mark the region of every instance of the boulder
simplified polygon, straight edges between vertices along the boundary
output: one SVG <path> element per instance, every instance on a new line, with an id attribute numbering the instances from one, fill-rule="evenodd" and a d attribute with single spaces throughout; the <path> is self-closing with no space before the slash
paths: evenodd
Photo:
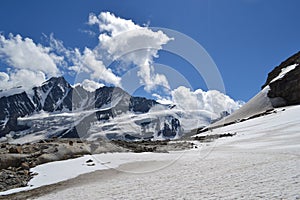
<path id="1" fill-rule="evenodd" d="M 0 154 L 0 169 L 5 169 L 9 167 L 18 167 L 20 166 L 22 162 L 24 162 L 26 158 L 29 155 L 23 154 Z"/>
<path id="2" fill-rule="evenodd" d="M 23 162 L 22 164 L 21 162 L 21 168 L 25 170 L 29 170 L 30 168 L 28 163 L 27 162 Z"/>
<path id="3" fill-rule="evenodd" d="M 20 146 L 13 146 L 9 148 L 8 152 L 11 153 L 20 153 L 18 154 L 22 153 L 22 147 Z"/>

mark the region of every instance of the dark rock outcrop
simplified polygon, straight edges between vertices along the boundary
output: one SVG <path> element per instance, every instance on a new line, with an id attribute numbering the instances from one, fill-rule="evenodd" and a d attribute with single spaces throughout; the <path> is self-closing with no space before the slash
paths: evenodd
<path id="1" fill-rule="evenodd" d="M 271 100 L 272 103 L 274 107 L 279 107 L 293 105 L 300 104 L 300 67 L 298 66 L 294 69 L 287 73 L 284 77 L 272 82 L 272 80 L 278 76 L 281 73 L 282 69 L 294 64 L 300 64 L 300 52 L 298 52 L 283 62 L 268 74 L 268 77 L 266 83 L 261 87 L 263 88 L 268 85 L 270 86 L 270 91 L 268 92 L 268 96 Z"/>
<path id="2" fill-rule="evenodd" d="M 158 132 L 158 136 L 162 136 L 161 135 L 165 138 L 173 138 L 182 134 L 182 132 L 180 122 L 179 120 L 170 116 L 169 123 L 166 123 L 169 121 L 165 121 L 162 129 Z"/>
<path id="3" fill-rule="evenodd" d="M 157 103 L 156 101 L 147 99 L 142 97 L 131 97 L 130 100 L 129 109 L 133 111 L 133 112 L 137 112 L 144 113 L 148 112 L 152 106 L 156 105 Z"/>
<path id="4" fill-rule="evenodd" d="M 43 83 L 43 85 L 42 86 L 33 88 L 34 92 L 33 101 L 36 105 L 36 110 L 38 111 L 43 110 L 48 112 L 59 111 L 65 108 L 70 111 L 72 110 L 72 101 L 70 98 L 72 97 L 71 92 L 72 94 L 72 88 L 70 84 L 62 77 L 54 77 Z"/>
<path id="5" fill-rule="evenodd" d="M 35 107 L 24 91 L 23 93 L 11 95 L 12 96 L 5 97 L 5 96 L 0 98 L 0 121 L 2 121 L 2 123 L 0 123 L 0 137 L 4 136 L 11 131 L 17 131 L 22 130 L 26 128 L 25 126 L 19 126 L 17 123 L 17 119 L 18 117 L 22 117 L 33 113 L 35 109 Z"/>

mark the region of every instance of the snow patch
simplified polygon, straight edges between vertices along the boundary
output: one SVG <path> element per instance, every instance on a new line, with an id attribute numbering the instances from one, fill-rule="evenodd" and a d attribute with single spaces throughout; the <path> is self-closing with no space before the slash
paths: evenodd
<path id="1" fill-rule="evenodd" d="M 270 82 L 271 83 L 283 78 L 286 74 L 295 69 L 298 65 L 299 64 L 295 64 L 291 65 L 285 68 L 281 69 L 281 73 Z"/>
<path id="2" fill-rule="evenodd" d="M 100 170 L 110 169 L 114 169 L 120 166 L 120 165 L 132 162 L 147 161 L 165 161 L 174 159 L 178 157 L 178 154 L 174 154 L 170 156 L 169 154 L 161 153 L 157 154 L 147 153 L 109 153 L 105 154 L 87 155 L 79 158 L 60 161 L 52 162 L 40 165 L 35 167 L 30 170 L 33 173 L 38 173 L 29 181 L 28 186 L 9 190 L 0 193 L 0 195 L 6 195 L 18 192 L 23 191 L 31 190 L 39 187 L 56 183 L 74 178 L 80 175 Z"/>

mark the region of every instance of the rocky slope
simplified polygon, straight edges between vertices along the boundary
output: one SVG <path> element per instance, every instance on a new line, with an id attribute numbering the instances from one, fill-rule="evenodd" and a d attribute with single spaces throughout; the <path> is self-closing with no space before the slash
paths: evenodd
<path id="1" fill-rule="evenodd" d="M 290 66 L 295 65 L 299 66 L 300 62 L 300 52 L 298 52 L 283 62 L 278 66 L 273 69 L 268 75 L 268 77 L 266 83 L 261 87 L 263 88 L 269 85 L 270 89 L 268 93 L 268 97 L 270 98 L 272 103 L 274 107 L 278 107 L 285 106 L 300 104 L 300 67 L 296 67 L 285 75 L 285 76 L 274 81 L 273 80 L 277 77 L 279 76 L 283 69 L 285 69 Z"/>

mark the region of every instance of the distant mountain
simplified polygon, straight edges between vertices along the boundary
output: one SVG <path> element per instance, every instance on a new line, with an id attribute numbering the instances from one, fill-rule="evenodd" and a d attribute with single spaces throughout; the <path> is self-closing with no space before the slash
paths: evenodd
<path id="1" fill-rule="evenodd" d="M 89 92 L 79 85 L 75 87 L 71 86 L 63 77 L 53 77 L 38 87 L 33 88 L 31 92 L 24 92 L 8 96 L 4 96 L 0 98 L 0 137 L 4 136 L 11 132 L 15 138 L 32 134 L 38 137 L 88 137 L 92 133 L 97 133 L 101 134 L 105 128 L 107 134 L 107 127 L 102 127 L 103 123 L 115 118 L 117 119 L 127 113 L 134 118 L 141 114 L 149 112 L 150 109 L 159 104 L 155 101 L 140 97 L 133 97 L 119 87 L 102 87 L 93 92 Z M 139 121 L 134 121 L 132 126 L 136 126 L 136 131 L 132 131 L 132 127 L 125 130 L 119 130 L 113 126 L 118 126 L 118 122 L 111 126 L 109 134 L 104 135 L 112 139 L 117 138 L 119 139 L 147 137 L 153 137 L 153 135 L 172 138 L 183 132 L 179 121 L 171 113 L 164 115 L 160 115 L 157 119 L 146 117 Z M 94 132 L 90 129 L 98 129 Z M 95 128 L 95 124 L 100 125 Z"/>

